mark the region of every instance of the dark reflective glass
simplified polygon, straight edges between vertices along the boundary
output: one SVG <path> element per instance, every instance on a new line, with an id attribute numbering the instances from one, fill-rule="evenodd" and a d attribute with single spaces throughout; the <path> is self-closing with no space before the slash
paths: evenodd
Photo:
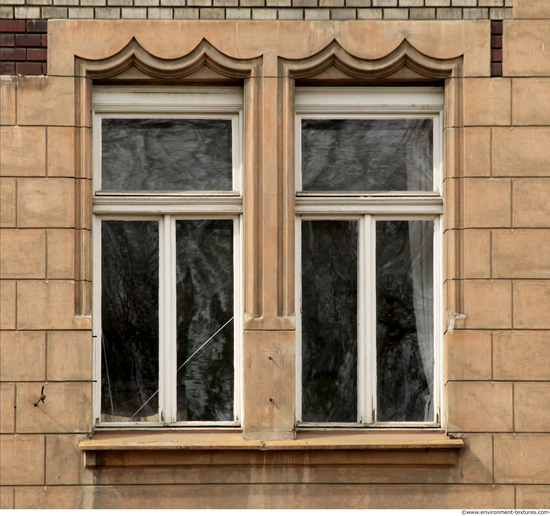
<path id="1" fill-rule="evenodd" d="M 302 191 L 433 191 L 433 122 L 429 119 L 302 119 Z"/>
<path id="2" fill-rule="evenodd" d="M 181 220 L 176 222 L 177 298 L 177 361 L 178 365 L 177 386 L 177 417 L 179 421 L 232 421 L 234 417 L 234 326 L 232 319 L 234 314 L 233 243 L 233 220 Z M 214 338 L 210 339 L 223 325 L 227 325 Z"/>
<path id="3" fill-rule="evenodd" d="M 159 246 L 158 221 L 125 221 L 103 220 L 102 225 L 102 291 L 101 306 L 102 328 L 102 388 L 101 405 L 102 421 L 128 421 L 138 411 L 133 421 L 158 421 L 158 401 L 159 357 Z"/>
<path id="4" fill-rule="evenodd" d="M 433 221 L 376 221 L 376 228 L 377 378 L 377 421 L 433 421 L 433 248 Z"/>
<path id="5" fill-rule="evenodd" d="M 102 119 L 102 190 L 143 190 L 156 191 L 191 190 L 232 190 L 232 136 L 230 120 L 199 119 L 116 119 Z"/>
<path id="6" fill-rule="evenodd" d="M 358 221 L 302 221 L 302 422 L 357 422 L 357 261 Z"/>

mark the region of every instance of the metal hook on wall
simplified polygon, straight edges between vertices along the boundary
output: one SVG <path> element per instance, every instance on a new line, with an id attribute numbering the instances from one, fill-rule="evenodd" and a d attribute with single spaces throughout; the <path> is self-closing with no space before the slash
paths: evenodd
<path id="1" fill-rule="evenodd" d="M 45 403 L 46 395 L 44 394 L 44 390 L 45 386 L 43 385 L 41 390 L 41 394 L 38 400 L 34 405 L 36 408 L 40 402 Z"/>

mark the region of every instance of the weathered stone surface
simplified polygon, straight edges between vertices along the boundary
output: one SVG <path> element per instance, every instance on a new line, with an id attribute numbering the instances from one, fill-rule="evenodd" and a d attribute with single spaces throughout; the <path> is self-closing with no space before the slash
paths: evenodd
<path id="1" fill-rule="evenodd" d="M 474 126 L 483 125 L 487 126 L 502 125 L 509 125 L 511 121 L 511 83 L 510 79 L 502 78 L 472 78 L 464 80 L 464 122 L 466 126 Z"/>
<path id="2" fill-rule="evenodd" d="M 46 245 L 45 231 L 41 230 L 20 230 L 4 229 L 0 231 L 0 277 L 4 279 L 37 278 L 44 278 L 46 265 L 45 261 Z"/>
<path id="3" fill-rule="evenodd" d="M 86 437 L 84 434 L 51 434 L 46 436 L 46 483 L 49 485 L 76 484 L 86 484 L 93 483 L 94 470 L 84 466 L 84 456 L 82 452 L 78 447 L 78 443 Z"/>
<path id="4" fill-rule="evenodd" d="M 548 320 L 548 313 L 550 313 L 550 282 L 542 280 L 515 280 L 513 289 L 514 294 L 514 314 L 513 318 L 514 327 L 518 329 L 543 329 L 550 328 L 550 320 Z"/>
<path id="5" fill-rule="evenodd" d="M 375 508 L 379 509 L 404 508 L 512 508 L 514 504 L 514 491 L 512 486 L 420 486 L 416 485 L 400 486 L 362 486 L 322 484 L 310 485 L 193 485 L 167 486 L 160 490 L 155 486 L 83 486 L 51 487 L 47 489 L 22 487 L 16 489 L 16 508 L 72 508 L 76 507 L 108 509 L 118 508 L 135 509 L 180 509 L 184 508 L 253 509 L 302 509 Z"/>
<path id="6" fill-rule="evenodd" d="M 75 129 L 70 127 L 49 127 L 47 131 L 47 175 L 50 177 L 75 177 Z"/>
<path id="7" fill-rule="evenodd" d="M 512 383 L 478 382 L 448 382 L 447 387 L 448 423 L 448 431 L 493 432 L 509 432 L 513 430 L 512 397 Z"/>
<path id="8" fill-rule="evenodd" d="M 244 425 L 244 435 L 250 439 L 274 440 L 291 438 L 295 427 L 295 375 L 294 363 L 295 333 L 279 331 L 245 331 L 244 336 L 244 366 L 245 370 L 244 401 L 245 418 Z"/>
<path id="9" fill-rule="evenodd" d="M 506 484 L 518 483 L 523 484 L 545 484 L 550 483 L 550 435 L 532 434 L 503 434 L 494 436 L 495 464 L 495 482 Z"/>
<path id="10" fill-rule="evenodd" d="M 550 18 L 550 6 L 546 0 L 514 0 L 513 7 L 513 13 L 514 19 L 520 19 L 524 18 L 533 19 L 546 19 Z"/>
<path id="11" fill-rule="evenodd" d="M 15 429 L 15 383 L 0 383 L 0 433 L 13 433 Z"/>
<path id="12" fill-rule="evenodd" d="M 499 380 L 545 380 L 550 381 L 550 332 L 544 331 L 515 331 L 511 332 L 495 332 L 493 337 L 494 353 L 493 363 L 494 371 L 494 379 Z"/>
<path id="13" fill-rule="evenodd" d="M 5 176 L 44 176 L 46 172 L 46 144 L 45 140 L 46 132 L 45 128 L 41 127 L 2 127 L 0 130 L 0 141 L 1 145 L 0 160 L 0 175 Z"/>
<path id="14" fill-rule="evenodd" d="M 17 121 L 18 125 L 74 126 L 75 110 L 74 98 L 75 86 L 75 80 L 70 76 L 74 73 L 74 69 L 67 77 L 57 77 L 50 75 L 46 77 L 19 76 L 17 102 Z"/>
<path id="15" fill-rule="evenodd" d="M 550 20 L 515 20 L 511 23 L 505 22 L 503 56 L 503 76 L 546 77 L 550 68 L 550 50 L 547 37 L 550 27 Z M 541 0 L 535 3 L 539 4 L 545 0 Z"/>
<path id="16" fill-rule="evenodd" d="M 463 254 L 464 268 L 464 279 L 485 278 L 491 278 L 491 231 L 487 230 L 464 230 L 463 238 L 464 246 Z"/>
<path id="17" fill-rule="evenodd" d="M 12 178 L 0 178 L 0 227 L 14 227 L 16 224 L 16 179 Z"/>
<path id="18" fill-rule="evenodd" d="M 0 98 L 3 100 L 0 103 L 0 125 L 16 125 L 16 113 L 15 109 L 16 105 L 16 82 L 9 78 L 0 78 Z"/>
<path id="19" fill-rule="evenodd" d="M 498 278 L 550 278 L 550 230 L 512 229 L 514 230 L 492 230 L 492 265 L 493 277 Z"/>
<path id="20" fill-rule="evenodd" d="M 550 432 L 550 382 L 535 382 L 531 383 L 517 382 L 514 387 L 514 402 L 515 424 L 515 431 L 520 432 Z"/>
<path id="21" fill-rule="evenodd" d="M 550 507 L 550 486 L 540 485 L 538 486 L 516 486 L 516 504 L 517 509 L 539 509 L 542 507 Z"/>
<path id="22" fill-rule="evenodd" d="M 88 329 L 90 325 L 90 320 L 86 318 L 79 318 L 75 317 L 74 289 L 75 285 L 74 281 L 60 280 L 41 281 L 37 280 L 28 280 L 18 282 L 17 301 L 17 316 L 19 329 L 50 329 L 54 330 L 69 329 Z"/>
<path id="23" fill-rule="evenodd" d="M 446 333 L 445 339 L 446 359 L 446 367 L 445 371 L 447 380 L 491 380 L 491 336 L 490 332 L 464 330 L 454 330 Z"/>
<path id="24" fill-rule="evenodd" d="M 472 178 L 468 179 L 464 179 L 464 228 L 487 228 L 510 227 L 511 221 L 511 181 L 506 179 L 493 179 Z"/>
<path id="25" fill-rule="evenodd" d="M 464 144 L 464 177 L 479 176 L 490 176 L 491 170 L 491 157 L 490 153 L 491 139 L 491 129 L 487 127 L 466 127 L 463 132 Z"/>
<path id="26" fill-rule="evenodd" d="M 544 78 L 517 78 L 512 81 L 512 92 L 513 104 L 512 123 L 515 125 L 535 125 L 539 126 L 550 125 L 550 101 L 547 94 L 550 88 L 550 79 Z"/>
<path id="27" fill-rule="evenodd" d="M 550 127 L 513 127 L 511 128 L 494 128 L 492 134 L 493 161 L 492 168 L 494 176 L 513 176 L 517 177 L 528 176 L 548 176 L 550 169 Z"/>
<path id="28" fill-rule="evenodd" d="M 40 435 L 0 435 L 0 470 L 3 472 L 0 476 L 0 485 L 24 485 L 43 484 L 44 480 L 44 436 Z"/>
<path id="29" fill-rule="evenodd" d="M 5 281 L 0 281 L 0 298 L 1 302 L 0 321 L 0 329 L 15 329 L 16 321 L 16 282 L 4 280 Z"/>
<path id="30" fill-rule="evenodd" d="M 74 181 L 70 179 L 59 178 L 47 179 L 18 179 L 17 206 L 18 226 L 23 227 L 40 227 L 45 228 L 54 227 L 74 227 L 74 212 L 75 208 L 74 195 Z"/>
<path id="31" fill-rule="evenodd" d="M 90 331 L 49 331 L 48 336 L 47 359 L 47 379 L 51 381 L 92 380 L 92 336 Z"/>
<path id="32" fill-rule="evenodd" d="M 72 230 L 58 229 L 51 229 L 47 231 L 47 277 L 50 279 L 74 279 L 75 259 L 75 232 Z"/>
<path id="33" fill-rule="evenodd" d="M 463 284 L 464 312 L 466 316 L 465 324 L 465 328 L 472 329 L 501 329 L 510 328 L 512 323 L 512 287 L 510 281 L 500 280 L 465 280 Z"/>
<path id="34" fill-rule="evenodd" d="M 60 383 L 52 382 L 47 384 L 44 393 L 47 397 L 45 403 L 34 406 L 41 392 L 42 383 L 18 383 L 17 396 L 16 431 L 20 433 L 65 433 L 88 432 L 91 427 L 91 383 L 77 382 L 66 382 Z"/>
<path id="35" fill-rule="evenodd" d="M 550 210 L 547 209 L 550 204 L 550 179 L 544 178 L 521 178 L 513 180 L 513 219 L 515 227 L 550 227 Z"/>
<path id="36" fill-rule="evenodd" d="M 0 487 L 0 509 L 14 509 L 14 487 Z"/>
<path id="37" fill-rule="evenodd" d="M 46 344 L 45 333 L 41 332 L 26 332 L 4 331 L 0 334 L 0 379 L 3 381 L 41 381 L 45 379 L 45 366 Z"/>

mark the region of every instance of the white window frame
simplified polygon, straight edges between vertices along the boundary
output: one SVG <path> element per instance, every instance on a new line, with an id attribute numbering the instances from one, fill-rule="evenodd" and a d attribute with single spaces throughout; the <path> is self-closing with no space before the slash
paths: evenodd
<path id="1" fill-rule="evenodd" d="M 317 88 L 297 87 L 295 101 L 295 129 L 296 141 L 295 160 L 296 182 L 296 296 L 297 318 L 296 341 L 296 415 L 299 427 L 413 427 L 444 427 L 443 394 L 443 249 L 443 199 L 442 195 L 443 159 L 443 89 L 431 87 L 410 87 L 383 88 L 373 87 Z M 376 417 L 377 412 L 376 327 L 376 292 L 375 225 L 378 220 L 434 220 L 434 384 L 433 388 L 434 422 L 377 422 Z M 302 220 L 359 220 L 358 256 L 358 423 L 302 423 L 302 383 L 301 224 Z M 433 157 L 434 189 L 428 192 L 301 192 L 301 119 L 330 119 L 343 119 L 420 118 L 433 120 Z"/>
<path id="2" fill-rule="evenodd" d="M 92 115 L 93 123 L 93 310 L 94 359 L 93 376 L 94 381 L 93 398 L 94 423 L 96 427 L 150 427 L 167 426 L 184 427 L 241 426 L 243 418 L 243 351 L 242 347 L 243 325 L 243 198 L 242 194 L 243 164 L 243 88 L 192 88 L 170 87 L 157 88 L 143 87 L 128 88 L 96 87 L 93 91 Z M 159 421 L 101 422 L 101 368 L 102 360 L 101 337 L 101 220 L 157 220 L 159 224 Z M 234 421 L 177 421 L 177 376 L 176 279 L 176 220 L 219 220 L 233 220 L 234 278 Z M 101 122 L 103 118 L 201 118 L 230 119 L 232 123 L 233 186 L 231 191 L 101 191 Z"/>

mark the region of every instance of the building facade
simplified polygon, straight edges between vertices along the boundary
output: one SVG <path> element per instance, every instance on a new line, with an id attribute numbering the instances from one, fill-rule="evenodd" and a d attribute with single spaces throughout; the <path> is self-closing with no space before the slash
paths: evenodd
<path id="1" fill-rule="evenodd" d="M 547 250 L 550 245 L 550 103 L 550 8 L 544 0 L 453 0 L 90 0 L 30 0 L 1 4 L 0 317 L 0 505 L 4 508 L 542 508 L 550 505 L 550 267 Z"/>

